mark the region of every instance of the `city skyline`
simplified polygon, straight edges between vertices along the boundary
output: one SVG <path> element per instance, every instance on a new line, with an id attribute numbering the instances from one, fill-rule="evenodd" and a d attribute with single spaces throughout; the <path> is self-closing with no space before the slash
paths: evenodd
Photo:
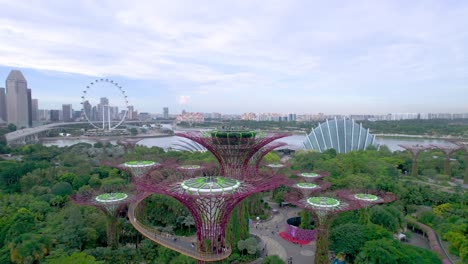
<path id="1" fill-rule="evenodd" d="M 141 112 L 162 113 L 163 107 L 169 107 L 171 113 L 179 113 L 184 109 L 190 112 L 217 112 L 239 114 L 250 112 L 353 114 L 377 114 L 414 112 L 457 113 L 468 113 L 468 106 L 463 100 L 468 97 L 467 77 L 468 61 L 465 45 L 468 41 L 468 3 L 440 2 L 367 1 L 356 3 L 331 2 L 324 4 L 296 1 L 284 3 L 272 2 L 267 6 L 261 3 L 247 2 L 230 3 L 212 2 L 210 8 L 189 2 L 149 3 L 136 6 L 123 3 L 102 1 L 98 3 L 30 4 L 3 2 L 4 15 L 0 20 L 0 79 L 5 80 L 11 69 L 21 69 L 39 102 L 40 109 L 61 109 L 61 104 L 72 104 L 75 110 L 80 109 L 81 92 L 87 84 L 96 78 L 111 78 L 122 84 L 128 94 L 129 103 Z"/>

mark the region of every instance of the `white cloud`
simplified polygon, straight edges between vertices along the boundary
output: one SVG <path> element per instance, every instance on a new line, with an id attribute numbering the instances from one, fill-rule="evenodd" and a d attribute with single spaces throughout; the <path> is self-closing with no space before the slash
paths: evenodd
<path id="1" fill-rule="evenodd" d="M 220 91 L 249 93 L 253 90 L 268 91 L 290 89 L 291 93 L 304 93 L 304 96 L 343 94 L 348 96 L 359 89 L 362 93 L 389 90 L 388 83 L 396 84 L 392 88 L 407 91 L 410 85 L 413 89 L 434 89 L 435 83 L 466 81 L 464 71 L 468 66 L 466 47 L 468 40 L 468 3 L 429 2 L 424 4 L 402 1 L 366 1 L 359 3 L 328 2 L 323 4 L 306 1 L 142 1 L 135 2 L 121 1 L 28 2 L 0 1 L 3 10 L 0 25 L 0 65 L 81 74 L 91 76 L 118 76 L 134 79 L 156 80 L 164 84 L 176 94 L 192 94 L 202 94 L 208 96 Z"/>
<path id="2" fill-rule="evenodd" d="M 188 104 L 189 100 L 190 100 L 190 96 L 184 95 L 180 95 L 178 98 L 178 102 L 180 105 L 184 105 Z"/>

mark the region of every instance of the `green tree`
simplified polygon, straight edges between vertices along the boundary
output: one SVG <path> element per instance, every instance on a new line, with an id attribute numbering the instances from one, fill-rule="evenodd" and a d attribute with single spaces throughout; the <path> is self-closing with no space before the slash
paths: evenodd
<path id="1" fill-rule="evenodd" d="M 300 228 L 305 229 L 312 229 L 311 219 L 311 215 L 309 211 L 305 209 L 304 209 L 300 211 L 300 215 L 301 219 Z"/>
<path id="2" fill-rule="evenodd" d="M 285 263 L 279 256 L 275 255 L 271 255 L 267 257 L 262 261 L 262 264 L 283 264 Z"/>
<path id="3" fill-rule="evenodd" d="M 75 252 L 70 255 L 66 255 L 58 256 L 53 258 L 49 258 L 44 262 L 47 264 L 102 264 L 105 262 L 101 261 L 96 261 L 96 259 L 92 256 L 88 255 L 84 252 Z"/>
<path id="4" fill-rule="evenodd" d="M 52 187 L 51 192 L 55 195 L 63 196 L 71 194 L 73 191 L 73 189 L 70 183 L 66 182 L 58 182 Z"/>

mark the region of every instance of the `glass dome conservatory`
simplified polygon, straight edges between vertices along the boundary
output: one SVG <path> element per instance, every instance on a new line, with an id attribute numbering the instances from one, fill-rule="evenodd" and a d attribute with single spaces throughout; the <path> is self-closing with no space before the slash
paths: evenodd
<path id="1" fill-rule="evenodd" d="M 319 125 L 311 131 L 311 133 L 307 135 L 303 143 L 305 149 L 313 149 L 321 152 L 333 148 L 339 153 L 346 153 L 355 150 L 364 150 L 370 145 L 374 145 L 375 141 L 375 136 L 369 133 L 369 129 L 363 128 L 361 124 L 354 123 L 354 120 L 343 118 L 345 119 L 336 119 L 327 120 Z"/>

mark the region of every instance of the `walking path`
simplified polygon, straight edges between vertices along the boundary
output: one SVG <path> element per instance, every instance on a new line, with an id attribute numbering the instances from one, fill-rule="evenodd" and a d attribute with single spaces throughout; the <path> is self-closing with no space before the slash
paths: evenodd
<path id="1" fill-rule="evenodd" d="M 286 220 L 289 218 L 298 216 L 300 209 L 296 208 L 286 207 L 281 208 L 275 203 L 267 201 L 272 209 L 277 209 L 278 213 L 268 220 L 260 221 L 257 226 L 255 221 L 249 232 L 259 237 L 262 241 L 265 248 L 265 254 L 272 255 L 277 255 L 287 263 L 288 259 L 292 257 L 292 263 L 297 264 L 306 264 L 313 263 L 315 251 L 315 242 L 305 245 L 299 245 L 286 241 L 279 236 L 280 232 L 286 228 Z"/>

